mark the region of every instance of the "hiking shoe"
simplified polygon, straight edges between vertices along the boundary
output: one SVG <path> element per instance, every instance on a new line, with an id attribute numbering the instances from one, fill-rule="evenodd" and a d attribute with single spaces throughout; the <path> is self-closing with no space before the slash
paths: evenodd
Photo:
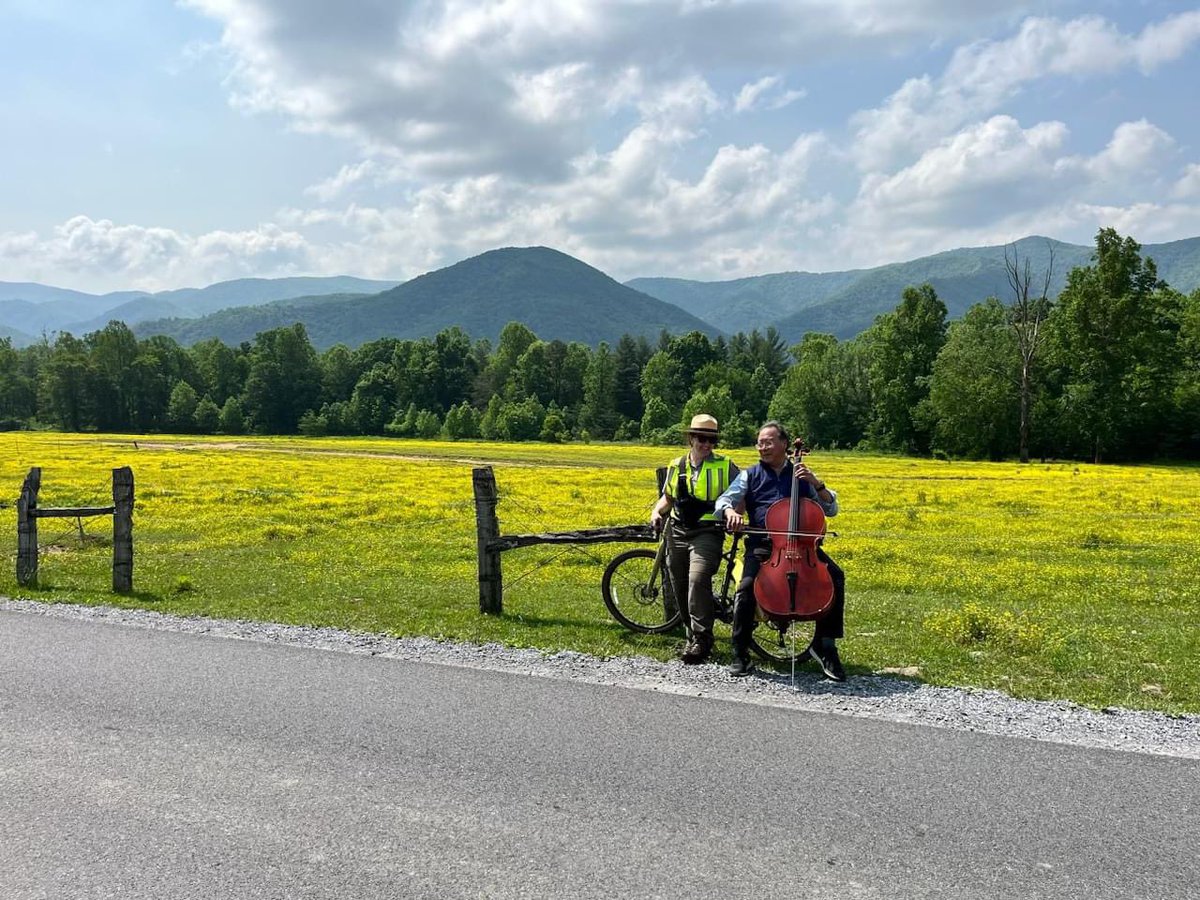
<path id="1" fill-rule="evenodd" d="M 728 674 L 736 678 L 745 677 L 753 673 L 755 669 L 753 662 L 747 657 L 739 656 L 735 656 L 731 664 L 728 668 Z"/>
<path id="2" fill-rule="evenodd" d="M 685 664 L 692 665 L 703 663 L 709 658 L 711 651 L 711 644 L 698 640 L 692 640 L 687 645 L 681 655 L 681 659 Z"/>
<path id="3" fill-rule="evenodd" d="M 832 639 L 826 639 L 822 641 L 814 641 L 807 651 L 810 657 L 818 663 L 827 678 L 839 682 L 845 682 L 846 676 L 835 643 Z"/>

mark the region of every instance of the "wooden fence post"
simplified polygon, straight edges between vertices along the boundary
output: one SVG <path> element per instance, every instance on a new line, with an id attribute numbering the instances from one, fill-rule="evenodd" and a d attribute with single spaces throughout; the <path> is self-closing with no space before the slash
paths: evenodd
<path id="1" fill-rule="evenodd" d="M 133 536 L 134 476 L 130 466 L 112 469 L 113 525 L 113 572 L 112 577 L 113 591 L 121 593 L 127 593 L 133 591 Z"/>
<path id="2" fill-rule="evenodd" d="M 473 486 L 476 512 L 479 594 L 480 613 L 498 615 L 502 613 L 502 583 L 500 551 L 492 547 L 493 542 L 500 537 L 499 525 L 496 513 L 496 506 L 498 498 L 494 473 L 490 466 L 473 468 Z"/>
<path id="3" fill-rule="evenodd" d="M 16 577 L 19 585 L 28 586 L 36 584 L 38 565 L 38 542 L 36 510 L 38 493 L 40 488 L 41 467 L 32 467 L 25 479 L 17 505 L 18 552 L 16 566 Z"/>

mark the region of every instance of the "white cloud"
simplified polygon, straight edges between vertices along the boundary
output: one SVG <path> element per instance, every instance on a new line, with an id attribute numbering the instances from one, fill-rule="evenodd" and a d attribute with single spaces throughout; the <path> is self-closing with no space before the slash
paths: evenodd
<path id="1" fill-rule="evenodd" d="M 1200 200 L 1200 164 L 1192 163 L 1185 168 L 1184 173 L 1174 185 L 1171 191 L 1172 196 L 1179 199 L 1193 199 Z"/>
<path id="2" fill-rule="evenodd" d="M 744 84 L 735 99 L 734 112 L 741 113 L 756 109 L 776 110 L 784 107 L 806 96 L 806 91 L 800 90 L 782 89 L 783 79 L 779 76 L 766 76 L 753 83 Z"/>
<path id="3" fill-rule="evenodd" d="M 355 164 L 342 166 L 337 174 L 319 183 L 305 189 L 306 194 L 313 197 L 322 202 L 329 202 L 342 194 L 350 187 L 380 172 L 380 166 L 376 161 L 368 159 Z"/>
<path id="4" fill-rule="evenodd" d="M 1008 39 L 978 41 L 959 48 L 939 78 L 925 76 L 910 79 L 881 106 L 856 113 L 852 121 L 856 129 L 855 152 L 861 166 L 866 172 L 909 162 L 932 139 L 953 133 L 964 125 L 999 108 L 1027 84 L 1051 76 L 1083 77 L 1114 72 L 1132 65 L 1147 71 L 1179 57 L 1200 39 L 1200 13 L 1184 13 L 1147 26 L 1139 35 L 1122 34 L 1113 24 L 1097 16 L 1086 16 L 1065 22 L 1046 18 L 1026 18 L 1016 35 Z"/>
<path id="5" fill-rule="evenodd" d="M 983 123 L 967 128 L 926 152 L 916 163 L 890 176 L 876 174 L 865 177 L 856 206 L 868 219 L 899 217 L 959 224 L 1001 204 L 1009 206 L 1021 202 L 1022 195 L 1040 196 L 1056 178 L 1056 158 L 1069 132 L 1062 122 L 1046 122 L 1024 130 L 1015 119 L 1008 116 L 996 116 Z"/>
<path id="6" fill-rule="evenodd" d="M 1085 162 L 1086 168 L 1093 177 L 1110 185 L 1116 182 L 1134 181 L 1140 185 L 1148 179 L 1155 180 L 1160 166 L 1164 165 L 1175 149 L 1175 140 L 1163 130 L 1143 119 L 1136 122 L 1123 123 L 1118 126 L 1107 146 L 1098 154 Z"/>
<path id="7" fill-rule="evenodd" d="M 1090 157 L 1064 153 L 1069 133 L 1062 122 L 1045 122 L 1024 129 L 1012 116 L 994 116 L 981 124 L 968 126 L 922 154 L 915 163 L 891 175 L 876 174 L 865 177 L 858 197 L 849 211 L 841 245 L 848 257 L 868 263 L 879 261 L 863 254 L 863 248 L 887 247 L 891 259 L 903 259 L 950 247 L 1003 242 L 1034 233 L 1085 241 L 1100 227 L 1111 225 L 1145 242 L 1195 232 L 1198 206 L 1147 200 L 1170 192 L 1158 172 L 1177 151 L 1174 138 L 1146 120 L 1118 124 L 1106 145 Z"/>
<path id="8" fill-rule="evenodd" d="M 108 220 L 93 220 L 83 215 L 74 217 L 54 229 L 53 234 L 44 238 L 34 233 L 0 234 L 0 261 L 21 280 L 42 280 L 46 273 L 56 273 L 49 282 L 62 285 L 64 277 L 92 290 L 133 288 L 155 290 L 187 284 L 201 285 L 221 280 L 254 275 L 277 276 L 307 272 L 313 264 L 312 253 L 304 236 L 269 225 L 241 232 L 215 231 L 194 237 L 166 228 L 116 224 Z"/>
<path id="9" fill-rule="evenodd" d="M 453 0 L 400 4 L 355 0 L 336 5 L 270 0 L 184 0 L 190 6 L 223 24 L 222 44 L 234 61 L 231 79 L 239 106 L 257 112 L 283 112 L 296 128 L 354 138 L 373 155 L 392 155 L 414 172 L 449 178 L 491 173 L 545 181 L 569 177 L 570 160 L 593 149 L 597 133 L 613 115 L 642 105 L 645 96 L 714 68 L 786 66 L 828 58 L 852 45 L 856 52 L 887 51 L 956 34 L 968 23 L 997 19 L 1027 6 L 1028 2 L 999 2 L 985 6 L 938 0 L 903 3 L 826 0 L 681 3 L 662 0 L 580 0 L 567 4 L 554 0 Z M 798 100 L 803 92 L 781 88 L 757 99 L 770 109 Z"/>

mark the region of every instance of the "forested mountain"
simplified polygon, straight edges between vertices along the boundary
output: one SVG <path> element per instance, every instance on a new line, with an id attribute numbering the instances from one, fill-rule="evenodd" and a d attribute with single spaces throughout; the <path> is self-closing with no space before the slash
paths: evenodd
<path id="1" fill-rule="evenodd" d="M 627 282 L 628 286 L 675 305 L 726 331 L 735 331 L 741 328 L 764 328 L 774 324 L 787 314 L 820 304 L 850 286 L 863 275 L 863 270 L 825 273 L 791 272 L 751 277 L 724 282 L 709 283 L 669 278 L 638 278 Z"/>
<path id="2" fill-rule="evenodd" d="M 0 336 L 0 429 L 58 427 L 72 431 L 351 434 L 514 440 L 635 439 L 678 446 L 691 415 L 706 411 L 722 424 L 722 443 L 748 446 L 760 421 L 775 417 L 819 447 L 861 447 L 953 457 L 1130 459 L 1164 455 L 1200 460 L 1200 287 L 1185 295 L 1167 284 L 1136 242 L 1105 227 L 1096 236 L 1095 262 L 1067 271 L 1065 288 L 1054 298 L 1043 298 L 1037 273 L 1045 260 L 1031 257 L 1020 301 L 983 300 L 954 321 L 931 283 L 905 286 L 893 306 L 852 339 L 812 331 L 791 348 L 774 328 L 709 336 L 683 311 L 616 284 L 581 262 L 545 248 L 493 251 L 376 296 L 344 295 L 237 309 L 221 315 L 243 330 L 228 340 L 208 339 L 184 346 L 163 333 L 139 337 L 119 320 L 80 336 L 64 333 L 18 350 Z M 1180 273 L 1190 258 L 1186 247 L 1168 247 L 1163 270 Z M 305 320 L 325 329 L 320 353 L 310 339 Z M 527 322 L 551 322 L 565 330 L 544 337 Z M 419 333 L 440 315 L 452 323 L 430 335 Z M 329 343 L 334 328 L 357 344 Z M 601 341 L 623 326 L 643 331 Z"/>
<path id="3" fill-rule="evenodd" d="M 35 340 L 32 336 L 7 326 L 0 325 L 0 339 L 9 339 L 14 347 L 22 347 L 27 346 Z"/>
<path id="4" fill-rule="evenodd" d="M 969 307 L 992 295 L 1007 302 L 1012 295 L 1004 265 L 1004 245 L 951 250 L 911 261 L 862 270 L 822 274 L 784 273 L 724 282 L 704 282 L 676 279 L 638 278 L 627 284 L 678 306 L 727 331 L 775 325 L 786 341 L 796 342 L 808 331 L 831 333 L 840 338 L 852 337 L 869 327 L 877 315 L 891 310 L 906 286 L 930 283 L 946 305 L 951 318 L 961 317 Z M 1050 296 L 1058 296 L 1071 269 L 1088 264 L 1095 249 L 1032 235 L 1015 243 L 1022 260 L 1029 259 L 1036 274 L 1045 271 L 1053 251 L 1054 268 Z M 1143 254 L 1155 260 L 1160 278 L 1185 293 L 1200 287 L 1200 237 L 1143 247 Z"/>
<path id="5" fill-rule="evenodd" d="M 0 282 L 0 328 L 13 332 L 15 343 L 20 346 L 33 339 L 19 337 L 61 331 L 81 334 L 94 330 L 115 319 L 131 325 L 147 320 L 174 316 L 192 318 L 222 309 L 316 295 L 374 293 L 395 286 L 397 281 L 379 281 L 346 276 L 331 277 L 251 278 L 221 282 L 202 288 L 187 288 L 159 292 L 121 291 L 98 295 L 32 283 Z"/>
<path id="6" fill-rule="evenodd" d="M 604 340 L 614 344 L 623 334 L 656 338 L 663 329 L 675 334 L 698 331 L 715 337 L 720 330 L 672 305 L 620 284 L 600 271 L 564 253 L 543 247 L 497 249 L 427 274 L 372 296 L 313 298 L 224 311 L 192 321 L 178 320 L 147 322 L 137 327 L 137 334 L 165 334 L 187 344 L 216 336 L 229 345 L 252 339 L 260 331 L 301 321 L 315 347 L 322 348 L 342 343 L 352 347 L 383 337 L 404 339 L 430 337 L 451 326 L 458 326 L 471 335 L 495 340 L 509 321 L 527 323 L 545 340 L 579 341 L 593 346 Z"/>

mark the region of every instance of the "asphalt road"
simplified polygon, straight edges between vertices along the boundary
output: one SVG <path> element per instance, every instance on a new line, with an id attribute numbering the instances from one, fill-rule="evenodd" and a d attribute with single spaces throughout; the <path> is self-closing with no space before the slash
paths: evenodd
<path id="1" fill-rule="evenodd" d="M 0 898 L 110 898 L 710 897 L 955 898 L 1200 898 L 1200 761 L 1104 751 L 770 707 L 0 611 Z"/>

